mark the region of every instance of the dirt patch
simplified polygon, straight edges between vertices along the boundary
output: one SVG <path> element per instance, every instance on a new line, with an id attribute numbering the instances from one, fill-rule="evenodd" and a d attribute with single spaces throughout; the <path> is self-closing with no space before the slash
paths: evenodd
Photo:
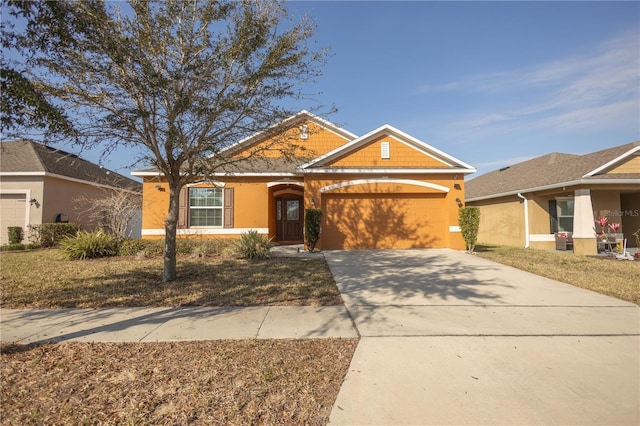
<path id="1" fill-rule="evenodd" d="M 74 342 L 36 346 L 3 345 L 0 372 L 2 424 L 312 424 L 325 425 L 357 344 L 357 339 L 319 339 L 315 340 L 259 340 L 153 343 L 82 343 Z"/>

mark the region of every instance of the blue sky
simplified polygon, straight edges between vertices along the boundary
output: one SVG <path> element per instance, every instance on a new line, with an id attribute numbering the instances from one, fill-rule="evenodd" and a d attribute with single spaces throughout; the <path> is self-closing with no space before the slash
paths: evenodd
<path id="1" fill-rule="evenodd" d="M 309 90 L 323 93 L 299 104 L 301 109 L 334 105 L 339 110 L 326 118 L 360 135 L 388 123 L 476 167 L 479 171 L 470 177 L 554 151 L 580 154 L 640 140 L 640 2 L 362 2 L 329 2 L 299 1 L 288 4 L 294 18 L 307 14 L 317 22 L 317 41 L 319 46 L 332 46 L 332 54 L 317 84 Z M 118 151 L 103 164 L 128 176 L 131 155 Z M 100 153 L 84 152 L 83 157 L 96 160 Z"/>

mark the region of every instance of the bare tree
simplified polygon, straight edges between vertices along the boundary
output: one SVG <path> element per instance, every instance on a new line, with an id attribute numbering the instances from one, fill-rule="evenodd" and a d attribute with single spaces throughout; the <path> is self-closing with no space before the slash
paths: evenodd
<path id="1" fill-rule="evenodd" d="M 102 197 L 90 197 L 84 196 L 76 198 L 74 202 L 79 212 L 79 217 L 86 219 L 92 225 L 116 236 L 122 240 L 131 237 L 133 231 L 133 227 L 137 221 L 141 213 L 142 207 L 142 198 L 140 194 L 124 190 L 115 190 L 105 189 Z"/>
<path id="2" fill-rule="evenodd" d="M 66 1 L 56 3 L 57 16 L 66 21 L 66 27 L 57 22 L 46 29 L 52 48 L 43 53 L 29 48 L 34 40 L 42 40 L 43 25 L 28 27 L 20 43 L 23 53 L 34 52 L 30 57 L 30 80 L 67 112 L 84 146 L 100 144 L 106 153 L 118 146 L 140 147 L 144 153 L 139 160 L 156 167 L 166 180 L 170 189 L 169 206 L 165 222 L 165 240 L 163 281 L 176 279 L 176 236 L 180 189 L 190 180 L 205 177 L 238 159 L 220 155 L 221 150 L 244 137 L 267 128 L 291 115 L 293 111 L 284 105 L 302 97 L 302 87 L 319 76 L 326 57 L 326 49 L 312 49 L 311 43 L 315 30 L 314 24 L 305 18 L 296 23 L 291 21 L 282 2 L 275 0 L 216 1 L 212 0 L 169 0 L 158 2 L 130 0 L 128 4 L 89 0 L 80 2 Z M 30 13 L 47 15 L 48 2 L 34 2 Z M 296 148 L 282 142 L 275 148 L 286 152 Z M 65 31 L 72 31 L 73 44 L 59 41 L 69 36 Z M 248 156 L 260 156 L 256 150 Z"/>

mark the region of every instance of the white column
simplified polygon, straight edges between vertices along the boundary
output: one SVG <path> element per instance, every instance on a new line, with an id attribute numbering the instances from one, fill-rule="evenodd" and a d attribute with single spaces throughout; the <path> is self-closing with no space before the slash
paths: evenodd
<path id="1" fill-rule="evenodd" d="M 591 198 L 590 191 L 589 189 L 575 189 L 574 210 L 573 233 L 573 238 L 596 238 L 595 223 Z"/>

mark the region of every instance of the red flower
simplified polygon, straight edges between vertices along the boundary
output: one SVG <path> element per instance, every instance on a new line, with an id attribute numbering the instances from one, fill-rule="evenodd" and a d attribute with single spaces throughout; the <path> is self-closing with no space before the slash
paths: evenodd
<path id="1" fill-rule="evenodd" d="M 620 227 L 620 223 L 612 223 L 608 225 L 615 234 L 619 229 Z"/>
<path id="2" fill-rule="evenodd" d="M 604 229 L 606 226 L 608 222 L 608 218 L 605 216 L 603 216 L 596 220 L 596 224 L 597 223 Z"/>

